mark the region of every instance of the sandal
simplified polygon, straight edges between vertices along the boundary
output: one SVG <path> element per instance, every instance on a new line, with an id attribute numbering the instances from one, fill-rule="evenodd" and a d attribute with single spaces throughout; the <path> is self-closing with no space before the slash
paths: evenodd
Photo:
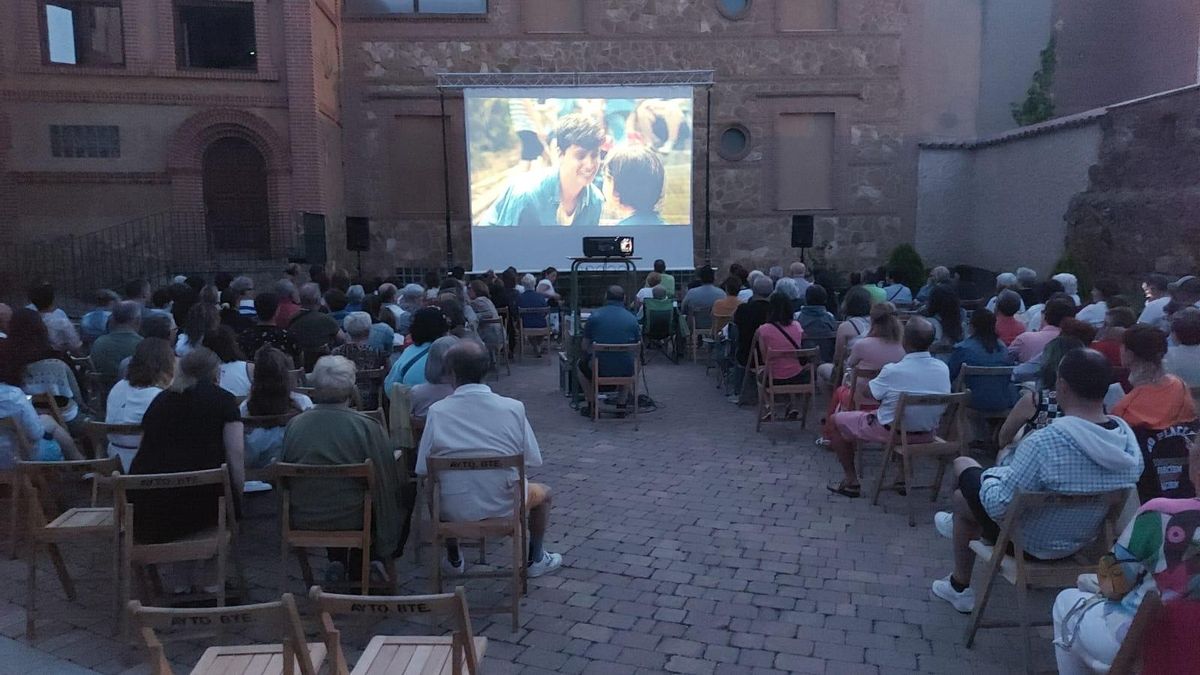
<path id="1" fill-rule="evenodd" d="M 800 419 L 800 411 L 795 409 L 788 409 L 785 414 L 785 418 L 790 421 L 796 421 Z"/>
<path id="2" fill-rule="evenodd" d="M 844 484 L 845 483 L 840 481 L 827 485 L 827 489 L 832 493 L 844 496 L 850 498 L 857 498 L 861 497 L 861 486 L 848 486 Z"/>

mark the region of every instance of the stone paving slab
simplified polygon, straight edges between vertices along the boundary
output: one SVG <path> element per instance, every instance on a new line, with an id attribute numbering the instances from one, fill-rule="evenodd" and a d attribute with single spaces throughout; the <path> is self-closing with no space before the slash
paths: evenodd
<path id="1" fill-rule="evenodd" d="M 998 673 L 1022 670 L 1016 630 L 984 630 L 970 651 L 962 640 L 968 619 L 929 595 L 929 582 L 950 570 L 950 544 L 936 535 L 930 520 L 938 505 L 922 499 L 916 528 L 908 528 L 902 498 L 887 493 L 878 506 L 830 495 L 823 486 L 840 474 L 832 454 L 813 444 L 814 433 L 794 423 L 776 423 L 755 434 L 753 410 L 729 404 L 701 366 L 655 359 L 646 369 L 646 384 L 659 409 L 640 415 L 638 432 L 629 420 L 590 421 L 572 410 L 557 389 L 557 368 L 551 359 L 526 359 L 494 387 L 525 402 L 546 463 L 529 474 L 552 487 L 554 504 L 546 547 L 564 555 L 564 569 L 531 582 L 516 633 L 507 615 L 475 616 L 476 630 L 488 637 L 487 672 L 557 673 Z M 44 620 L 39 623 L 40 642 L 31 648 L 24 639 L 25 563 L 0 559 L 0 658 L 0 674 L 44 672 L 141 673 L 141 653 L 111 636 L 111 583 L 99 577 L 79 582 L 79 602 L 66 602 L 51 573 L 38 575 Z M 250 498 L 240 546 L 254 601 L 274 597 L 279 581 L 277 506 L 269 495 Z M 95 548 L 64 548 L 70 567 L 82 577 L 102 575 L 111 565 L 106 543 Z M 344 638 L 354 657 L 372 634 L 428 632 L 429 627 L 392 621 L 345 628 Z M 429 592 L 428 576 L 408 552 L 398 566 L 401 592 Z M 506 591 L 504 582 L 473 582 L 467 586 L 472 604 L 491 603 Z M 1033 639 L 1035 667 L 1053 669 L 1048 630 Z M 997 620 L 1014 610 L 1013 590 L 1001 584 L 993 602 Z M 170 652 L 187 671 L 198 657 L 202 645 L 184 644 Z M 287 565 L 289 591 L 305 593 L 293 559 Z M 488 558 L 501 564 L 508 559 L 506 544 L 491 543 Z M 1052 593 L 1040 593 L 1032 604 L 1048 618 Z M 814 428 L 825 407 L 819 400 L 811 417 Z M 867 476 L 878 470 L 877 458 L 868 458 Z"/>

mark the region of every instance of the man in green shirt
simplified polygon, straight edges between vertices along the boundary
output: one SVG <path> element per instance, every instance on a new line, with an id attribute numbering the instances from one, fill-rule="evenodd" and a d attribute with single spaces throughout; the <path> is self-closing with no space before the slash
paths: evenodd
<path id="1" fill-rule="evenodd" d="M 111 315 L 109 333 L 101 336 L 94 342 L 91 351 L 92 362 L 106 384 L 111 385 L 117 381 L 119 365 L 125 359 L 132 356 L 137 346 L 144 339 L 139 335 L 141 308 L 136 302 L 127 300 L 116 304 Z"/>
<path id="2" fill-rule="evenodd" d="M 660 284 L 667 292 L 668 298 L 674 299 L 676 290 L 676 281 L 672 274 L 667 273 L 665 261 L 661 259 L 656 259 L 653 265 L 654 271 L 660 274 L 661 278 Z"/>

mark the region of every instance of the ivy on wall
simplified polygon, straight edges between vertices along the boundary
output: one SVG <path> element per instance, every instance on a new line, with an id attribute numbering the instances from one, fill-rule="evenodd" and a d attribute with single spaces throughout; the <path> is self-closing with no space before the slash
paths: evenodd
<path id="1" fill-rule="evenodd" d="M 1056 49 L 1056 36 L 1052 34 L 1047 46 L 1040 53 L 1040 68 L 1034 73 L 1032 82 L 1026 93 L 1026 97 L 1022 102 L 1011 104 L 1012 117 L 1018 125 L 1025 126 L 1043 122 L 1053 117 L 1055 108 L 1051 89 L 1057 64 Z"/>

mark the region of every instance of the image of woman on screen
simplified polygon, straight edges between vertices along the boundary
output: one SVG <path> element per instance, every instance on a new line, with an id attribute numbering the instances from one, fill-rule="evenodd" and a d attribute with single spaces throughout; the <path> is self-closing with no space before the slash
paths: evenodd
<path id="1" fill-rule="evenodd" d="M 665 174 L 664 166 L 657 152 L 645 146 L 630 145 L 616 148 L 609 153 L 605 165 L 604 195 L 609 209 L 617 214 L 620 219 L 615 226 L 666 225 L 658 210 L 663 193 Z"/>
<path id="2" fill-rule="evenodd" d="M 521 175 L 510 184 L 480 221 L 479 226 L 598 226 L 604 201 L 601 192 L 594 184 L 600 165 L 599 153 L 605 134 L 600 124 L 593 118 L 580 114 L 570 114 L 561 118 L 555 127 L 554 136 L 557 146 L 557 166 Z"/>

